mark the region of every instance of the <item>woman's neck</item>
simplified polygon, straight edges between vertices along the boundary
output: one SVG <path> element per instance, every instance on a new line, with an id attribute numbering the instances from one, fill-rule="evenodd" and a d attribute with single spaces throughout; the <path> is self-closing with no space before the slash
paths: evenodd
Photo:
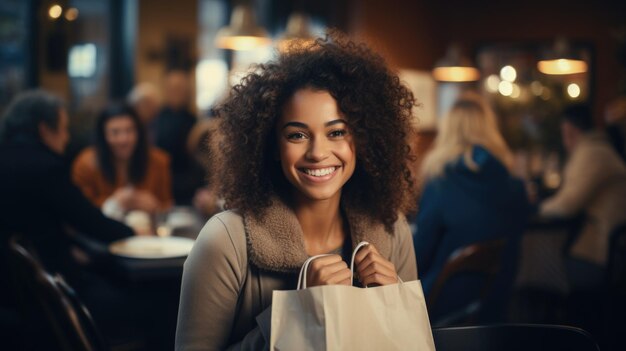
<path id="1" fill-rule="evenodd" d="M 313 255 L 327 253 L 342 246 L 347 235 L 340 211 L 340 197 L 338 196 L 331 199 L 319 201 L 300 201 L 296 200 L 294 211 L 303 231 L 306 254 Z"/>

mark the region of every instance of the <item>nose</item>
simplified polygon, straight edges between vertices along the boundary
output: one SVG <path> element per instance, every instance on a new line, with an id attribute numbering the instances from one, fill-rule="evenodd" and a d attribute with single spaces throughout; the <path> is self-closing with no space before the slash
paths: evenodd
<path id="1" fill-rule="evenodd" d="M 307 159 L 311 160 L 316 162 L 321 161 L 327 158 L 330 152 L 329 149 L 328 141 L 323 138 L 315 138 L 311 139 L 306 155 Z"/>

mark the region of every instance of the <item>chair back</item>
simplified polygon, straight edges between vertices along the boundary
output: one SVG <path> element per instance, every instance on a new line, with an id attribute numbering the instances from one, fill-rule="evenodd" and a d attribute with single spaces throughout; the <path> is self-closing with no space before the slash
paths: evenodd
<path id="1" fill-rule="evenodd" d="M 496 351 L 505 350 L 512 351 L 533 350 L 537 351 L 546 350 L 595 351 L 600 350 L 597 343 L 589 333 L 582 329 L 560 325 L 536 324 L 501 324 L 497 325 L 489 325 L 437 328 L 432 329 L 437 351 Z"/>
<path id="2" fill-rule="evenodd" d="M 476 315 L 479 311 L 490 290 L 495 279 L 502 269 L 502 259 L 506 243 L 506 239 L 497 239 L 495 240 L 473 244 L 457 249 L 450 255 L 441 272 L 435 281 L 431 290 L 427 298 L 429 308 L 434 308 L 446 285 L 449 281 L 458 276 L 465 274 L 472 274 L 480 276 L 481 282 L 479 295 L 460 311 L 455 315 L 453 319 L 460 320 L 466 320 Z"/>
<path id="3" fill-rule="evenodd" d="M 44 319 L 44 330 L 52 330 L 55 345 L 50 345 L 50 349 L 57 349 L 71 351 L 99 351 L 108 349 L 99 331 L 88 310 L 82 303 L 74 291 L 59 274 L 53 276 L 47 272 L 37 258 L 35 253 L 22 244 L 14 236 L 9 243 L 9 259 L 15 274 L 15 281 L 14 285 L 22 301 L 22 308 L 31 319 L 33 324 L 40 323 L 42 315 Z M 43 337 L 40 335 L 28 335 L 34 338 Z"/>

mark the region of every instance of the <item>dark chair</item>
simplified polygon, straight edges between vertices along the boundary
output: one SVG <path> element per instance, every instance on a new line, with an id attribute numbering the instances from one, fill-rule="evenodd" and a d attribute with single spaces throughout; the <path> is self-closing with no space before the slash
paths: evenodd
<path id="1" fill-rule="evenodd" d="M 499 351 L 503 350 L 512 351 L 523 350 L 544 351 L 553 350 L 584 351 L 598 351 L 599 347 L 590 334 L 582 329 L 567 326 L 534 324 L 504 324 L 500 325 L 474 326 L 437 328 L 432 331 L 437 351 L 471 351 L 475 350 L 486 351 Z"/>
<path id="2" fill-rule="evenodd" d="M 447 326 L 462 323 L 472 322 L 480 312 L 496 277 L 501 272 L 502 266 L 502 259 L 506 243 L 506 239 L 498 239 L 490 241 L 471 245 L 456 250 L 451 254 L 434 284 L 432 289 L 427 298 L 429 310 L 436 310 L 439 299 L 445 289 L 447 284 L 453 279 L 462 275 L 474 275 L 476 278 L 481 279 L 480 290 L 476 296 L 468 303 L 464 306 L 451 313 L 447 313 L 431 321 L 434 326 Z"/>
<path id="3" fill-rule="evenodd" d="M 604 326 L 603 331 L 607 340 L 607 344 L 611 350 L 622 350 L 626 349 L 626 342 L 621 336 L 621 331 L 626 329 L 626 288 L 626 223 L 622 223 L 612 230 L 610 236 L 606 280 L 606 295 L 603 299 L 604 305 Z"/>
<path id="4" fill-rule="evenodd" d="M 610 237 L 608 258 L 607 265 L 607 283 L 609 290 L 625 295 L 626 295 L 626 223 L 622 223 L 612 230 Z"/>
<path id="5" fill-rule="evenodd" d="M 36 257 L 35 253 L 30 250 L 16 238 L 12 238 L 9 244 L 9 260 L 15 274 L 14 288 L 21 299 L 21 307 L 31 325 L 31 335 L 25 335 L 26 338 L 32 338 L 28 343 L 34 343 L 38 349 L 43 344 L 49 350 L 55 349 L 73 351 L 94 351 L 109 350 L 89 312 L 72 289 L 59 274 L 53 276 L 46 271 Z M 43 335 L 51 331 L 53 335 Z"/>

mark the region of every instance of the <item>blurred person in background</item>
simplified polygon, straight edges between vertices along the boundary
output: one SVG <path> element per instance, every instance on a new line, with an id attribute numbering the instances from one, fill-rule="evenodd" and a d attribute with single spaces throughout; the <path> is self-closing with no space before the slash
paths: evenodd
<path id="1" fill-rule="evenodd" d="M 107 284 L 90 274 L 75 260 L 70 252 L 72 243 L 65 225 L 99 241 L 107 242 L 134 235 L 133 231 L 127 226 L 106 217 L 84 197 L 80 190 L 71 182 L 69 166 L 62 157 L 69 139 L 68 116 L 63 103 L 60 99 L 42 90 L 24 92 L 15 97 L 6 110 L 0 122 L 0 306 L 2 310 L 14 310 L 20 291 L 11 296 L 11 285 L 7 268 L 8 242 L 12 235 L 20 234 L 25 245 L 32 246 L 48 271 L 61 273 L 76 290 L 93 313 L 98 323 L 107 327 L 106 320 L 111 319 L 119 321 L 122 317 L 108 306 L 116 296 Z M 14 333 L 3 339 L 3 345 L 11 349 L 11 339 L 20 337 Z M 40 340 L 26 340 L 19 338 L 19 349 L 31 343 L 44 342 Z M 3 325 L 2 331 L 12 330 Z"/>
<path id="2" fill-rule="evenodd" d="M 169 209 L 172 205 L 171 180 L 169 165 L 169 157 L 162 151 L 148 145 L 144 127 L 133 109 L 126 104 L 111 104 L 101 111 L 96 122 L 95 145 L 82 151 L 75 160 L 72 169 L 72 174 L 74 182 L 94 205 L 101 207 L 106 214 L 120 220 L 132 210 L 138 210 L 151 214 Z"/>
<path id="3" fill-rule="evenodd" d="M 69 168 L 62 156 L 69 140 L 68 116 L 64 106 L 60 99 L 44 91 L 28 91 L 16 97 L 6 111 L 1 121 L 0 172 L 0 224 L 3 246 L 9 234 L 20 233 L 30 239 L 49 268 L 56 269 L 67 264 L 70 257 L 67 248 L 68 242 L 62 225 L 67 224 L 88 235 L 104 241 L 109 241 L 133 235 L 132 230 L 124 225 L 107 218 L 85 198 L 79 189 L 71 182 Z"/>
<path id="4" fill-rule="evenodd" d="M 448 114 L 441 121 L 433 149 L 425 156 L 420 175 L 425 183 L 418 209 L 417 227 L 413 242 L 424 292 L 428 295 L 448 258 L 457 249 L 473 244 L 501 238 L 507 239 L 502 271 L 494 286 L 493 292 L 482 318 L 502 318 L 516 271 L 520 239 L 529 215 L 529 206 L 523 182 L 511 176 L 512 155 L 498 129 L 494 112 L 479 95 L 467 94 L 456 101 Z M 433 320 L 471 302 L 479 292 L 471 292 L 472 281 L 456 280 L 456 285 L 443 288 L 449 293 L 439 297 L 436 309 L 429 305 L 429 314 Z"/>
<path id="5" fill-rule="evenodd" d="M 219 139 L 220 135 L 219 130 L 219 120 L 213 117 L 201 121 L 196 124 L 191 131 L 189 136 L 187 145 L 189 152 L 198 164 L 201 165 L 204 171 L 205 186 L 197 190 L 193 198 L 193 205 L 204 218 L 208 219 L 214 214 L 222 210 L 223 200 L 218 197 L 217 193 L 218 185 L 214 183 L 220 178 L 211 174 L 221 168 L 220 165 Z"/>
<path id="6" fill-rule="evenodd" d="M 161 106 L 161 97 L 156 87 L 152 83 L 144 82 L 136 85 L 127 96 L 127 102 L 136 112 L 143 125 L 145 125 L 147 129 L 159 113 Z"/>
<path id="7" fill-rule="evenodd" d="M 545 217 L 571 218 L 583 214 L 585 218 L 580 231 L 570 247 L 566 264 L 570 286 L 574 290 L 597 287 L 603 283 L 605 266 L 607 258 L 609 235 L 616 225 L 626 220 L 626 165 L 601 131 L 594 131 L 592 115 L 589 106 L 581 104 L 568 106 L 562 113 L 561 130 L 563 144 L 568 154 L 568 159 L 564 167 L 562 184 L 557 193 L 540 204 L 540 214 Z"/>
<path id="8" fill-rule="evenodd" d="M 196 191 L 204 185 L 204 173 L 202 169 L 188 152 L 187 145 L 190 132 L 198 119 L 190 112 L 189 107 L 191 100 L 189 75 L 186 71 L 179 69 L 174 69 L 166 73 L 163 94 L 164 100 L 164 105 L 150 127 L 150 132 L 154 137 L 155 145 L 169 154 L 171 161 L 172 186 L 174 199 L 177 205 L 191 205 Z"/>

